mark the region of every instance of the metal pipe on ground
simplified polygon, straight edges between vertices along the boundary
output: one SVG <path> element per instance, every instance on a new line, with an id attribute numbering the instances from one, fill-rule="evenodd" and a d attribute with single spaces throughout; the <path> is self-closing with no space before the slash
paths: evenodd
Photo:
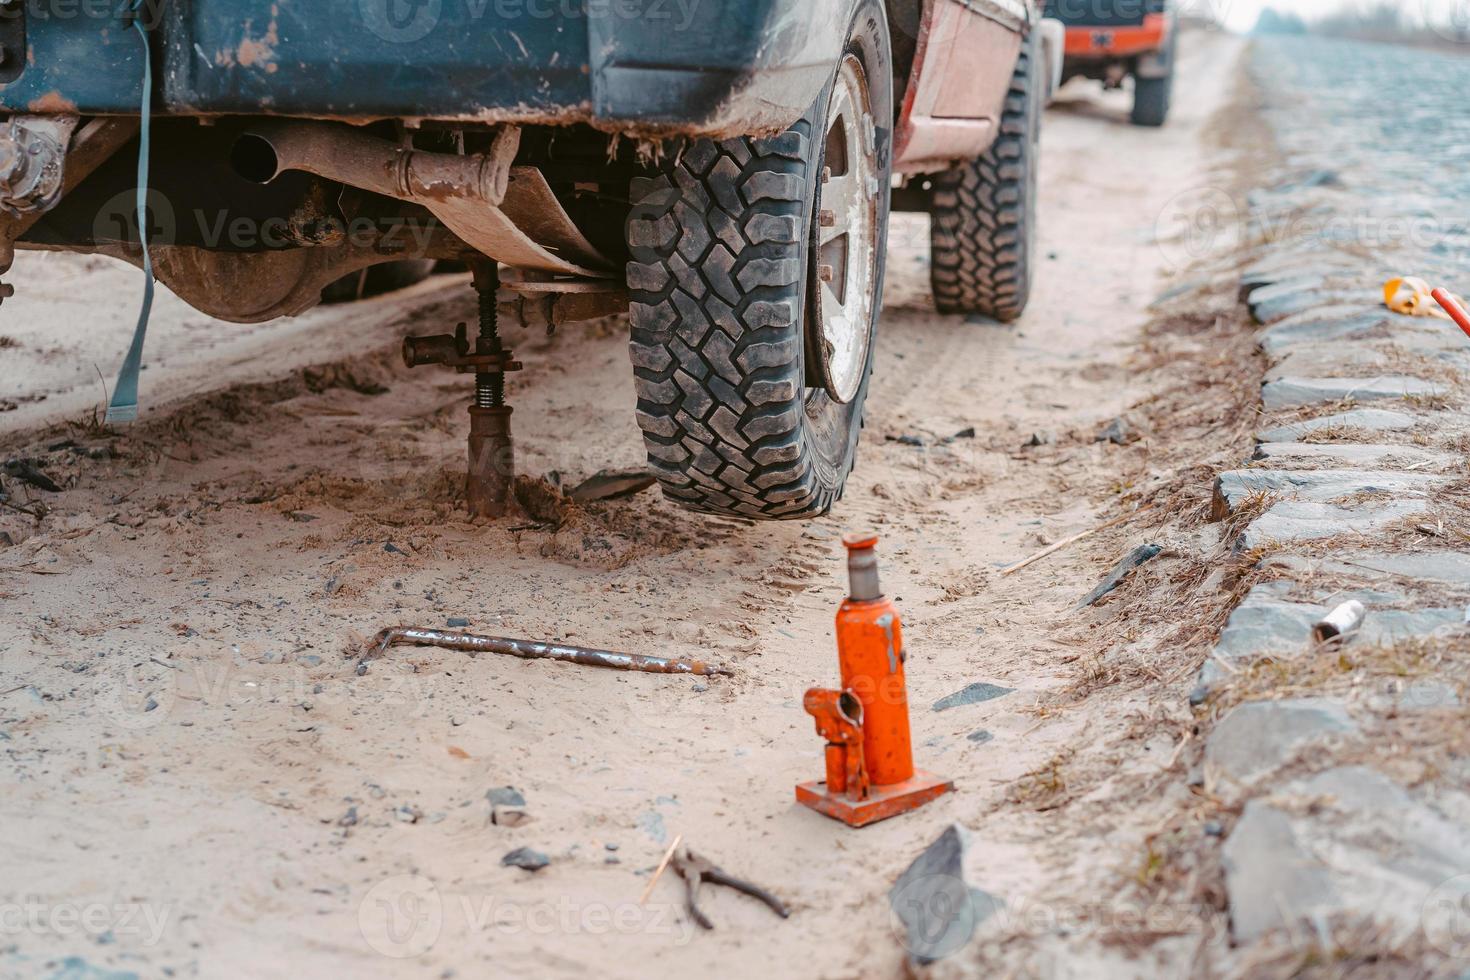
<path id="1" fill-rule="evenodd" d="M 382 629 L 358 663 L 358 674 L 365 673 L 368 661 L 383 656 L 393 645 L 406 644 L 425 645 L 466 652 L 502 654 L 529 660 L 542 659 L 628 671 L 706 676 L 735 676 L 730 668 L 694 660 L 662 658 L 529 640 L 481 636 L 463 632 L 404 627 Z"/>

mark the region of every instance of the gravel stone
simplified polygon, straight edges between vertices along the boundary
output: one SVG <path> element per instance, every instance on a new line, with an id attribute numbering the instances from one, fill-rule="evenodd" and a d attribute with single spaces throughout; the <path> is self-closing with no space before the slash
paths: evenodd
<path id="1" fill-rule="evenodd" d="M 1425 929 L 1426 898 L 1434 895 L 1457 870 L 1470 866 L 1470 828 L 1413 797 L 1382 774 L 1363 766 L 1338 767 L 1281 788 L 1274 797 L 1313 805 L 1288 808 L 1273 801 L 1251 800 L 1222 850 L 1234 940 L 1238 943 L 1251 942 L 1271 931 L 1335 917 L 1358 921 L 1373 920 L 1385 933 L 1386 941 L 1406 940 Z"/>
<path id="2" fill-rule="evenodd" d="M 1402 376 L 1380 376 L 1372 378 L 1284 378 L 1266 383 L 1262 389 L 1262 399 L 1266 411 L 1276 411 L 1310 405 L 1328 404 L 1345 400 L 1365 401 L 1387 399 L 1399 399 L 1413 395 L 1431 395 L 1443 392 L 1444 386 L 1418 378 Z"/>
<path id="3" fill-rule="evenodd" d="M 1113 568 L 1105 579 L 1079 603 L 1079 608 L 1093 605 L 1119 587 L 1126 578 L 1137 568 L 1158 556 L 1162 551 L 1162 546 L 1155 544 L 1145 544 L 1136 548 L 1126 556 Z"/>
<path id="4" fill-rule="evenodd" d="M 1255 585 L 1231 615 L 1201 674 L 1200 683 L 1212 687 L 1226 678 L 1230 668 L 1238 669 L 1265 655 L 1289 656 L 1302 654 L 1312 649 L 1312 627 L 1336 605 L 1352 599 L 1365 603 L 1369 612 L 1360 631 L 1348 642 L 1363 647 L 1374 647 L 1432 635 L 1442 630 L 1462 628 L 1464 611 L 1455 607 L 1418 610 L 1382 609 L 1381 604 L 1401 601 L 1399 596 L 1377 592 L 1336 592 L 1321 596 L 1322 602 L 1296 601 L 1290 597 L 1294 587 L 1290 582 L 1276 581 Z"/>
<path id="5" fill-rule="evenodd" d="M 1401 468 L 1409 467 L 1436 472 L 1461 465 L 1464 461 L 1456 455 L 1422 449 L 1414 446 L 1391 444 L 1324 443 L 1318 444 L 1291 442 L 1264 443 L 1257 448 L 1256 458 L 1283 465 L 1295 463 L 1335 465 L 1349 467 L 1378 467 Z"/>
<path id="6" fill-rule="evenodd" d="M 1004 907 L 1004 902 L 975 885 L 967 876 L 966 857 L 973 837 L 965 827 L 956 823 L 950 825 L 900 876 L 888 893 L 891 910 L 906 929 L 905 945 L 911 959 L 919 965 L 927 965 L 958 952 L 967 946 L 982 923 Z"/>
<path id="7" fill-rule="evenodd" d="M 1383 504 L 1344 507 L 1306 501 L 1284 501 L 1276 504 L 1251 524 L 1241 536 L 1240 547 L 1248 551 L 1271 544 L 1280 545 L 1372 532 L 1386 528 L 1406 518 L 1427 513 L 1429 508 L 1427 500 L 1400 500 Z"/>
<path id="8" fill-rule="evenodd" d="M 952 708 L 976 704 L 1002 697 L 1015 690 L 987 683 L 974 683 L 955 693 L 945 697 L 934 703 L 932 711 L 941 712 Z"/>
<path id="9" fill-rule="evenodd" d="M 1450 484 L 1450 477 L 1429 474 L 1350 469 L 1294 470 L 1246 469 L 1226 472 L 1218 475 L 1215 486 L 1215 517 L 1221 520 L 1257 494 L 1268 493 L 1288 498 L 1324 503 L 1353 494 L 1378 491 L 1401 497 L 1421 497 L 1436 488 Z"/>
<path id="10" fill-rule="evenodd" d="M 1382 295 L 1376 290 L 1356 290 L 1325 287 L 1312 289 L 1300 287 L 1279 289 L 1273 285 L 1253 292 L 1250 303 L 1250 311 L 1256 322 L 1265 325 L 1273 324 L 1290 316 L 1325 307 L 1369 308 L 1382 302 Z M 1261 293 L 1267 294 L 1258 298 Z"/>
<path id="11" fill-rule="evenodd" d="M 549 865 L 550 859 L 546 854 L 528 847 L 522 847 L 509 852 L 502 857 L 501 864 L 508 867 L 515 867 L 532 872 L 536 872 Z"/>
<path id="12" fill-rule="evenodd" d="M 1259 346 L 1269 357 L 1284 356 L 1290 349 L 1304 345 L 1332 344 L 1350 340 L 1361 340 L 1387 336 L 1397 317 L 1382 309 L 1363 311 L 1313 311 L 1279 321 L 1261 332 L 1258 339 Z"/>
<path id="13" fill-rule="evenodd" d="M 1251 800 L 1221 850 L 1229 900 L 1231 932 L 1236 943 L 1251 943 L 1270 931 L 1341 905 L 1342 897 L 1332 882 L 1330 871 L 1300 844 L 1287 813 L 1259 800 Z"/>
<path id="14" fill-rule="evenodd" d="M 1217 790 L 1248 787 L 1293 760 L 1306 744 L 1355 733 L 1358 729 L 1341 704 L 1332 700 L 1317 698 L 1251 702 L 1237 706 L 1216 725 L 1206 744 L 1204 760 L 1206 785 Z"/>
<path id="15" fill-rule="evenodd" d="M 1297 569 L 1336 574 L 1353 574 L 1367 578 L 1398 578 L 1431 582 L 1470 588 L 1470 554 L 1451 551 L 1423 551 L 1425 552 L 1389 554 L 1376 552 L 1354 552 L 1350 562 L 1324 562 L 1287 556 L 1276 557 L 1273 562 L 1290 570 Z"/>
<path id="16" fill-rule="evenodd" d="M 1378 409 L 1355 409 L 1350 411 L 1308 421 L 1282 426 L 1258 433 L 1257 440 L 1263 443 L 1294 442 L 1308 439 L 1312 434 L 1341 427 L 1357 428 L 1372 432 L 1386 432 L 1407 431 L 1415 427 L 1418 422 L 1413 416 L 1400 412 Z"/>

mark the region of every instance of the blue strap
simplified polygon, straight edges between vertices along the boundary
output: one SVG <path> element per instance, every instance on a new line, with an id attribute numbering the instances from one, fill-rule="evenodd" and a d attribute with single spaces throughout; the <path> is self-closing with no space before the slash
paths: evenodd
<path id="1" fill-rule="evenodd" d="M 155 291 L 155 280 L 148 243 L 147 208 L 149 168 L 152 77 L 149 38 L 137 13 L 145 0 L 134 0 L 132 7 L 134 14 L 133 25 L 143 42 L 143 75 L 139 156 L 136 195 L 136 220 L 141 243 L 145 281 L 144 296 L 130 347 L 120 371 L 106 415 L 106 422 L 131 422 L 137 418 L 139 374 L 145 338 Z"/>

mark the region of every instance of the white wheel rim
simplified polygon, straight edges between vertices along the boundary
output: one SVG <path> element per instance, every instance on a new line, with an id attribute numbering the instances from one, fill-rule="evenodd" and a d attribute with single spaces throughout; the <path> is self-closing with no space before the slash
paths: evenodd
<path id="1" fill-rule="evenodd" d="M 876 236 L 879 187 L 875 132 L 865 72 L 859 58 L 850 54 L 844 58 L 831 99 L 824 134 L 825 142 L 824 165 L 818 196 L 814 323 L 819 331 L 814 344 L 821 386 L 835 402 L 848 403 L 856 397 L 864 380 L 871 341 L 877 261 Z"/>

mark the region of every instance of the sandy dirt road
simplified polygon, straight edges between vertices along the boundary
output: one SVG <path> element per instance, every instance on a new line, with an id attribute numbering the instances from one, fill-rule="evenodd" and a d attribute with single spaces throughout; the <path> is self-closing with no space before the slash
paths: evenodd
<path id="1" fill-rule="evenodd" d="M 905 953 L 884 897 L 895 876 L 952 820 L 972 827 L 986 850 L 984 886 L 1016 907 L 1112 893 L 1143 831 L 1125 799 L 1111 820 L 1077 822 L 1018 793 L 1062 753 L 1099 751 L 1121 772 L 1161 767 L 1174 740 L 1134 740 L 1143 702 L 1101 693 L 1067 711 L 1039 710 L 1076 681 L 1100 643 L 1075 605 L 1132 541 L 1124 531 L 1102 535 L 1009 578 L 996 569 L 1104 518 L 1120 482 L 1119 448 L 1093 441 L 1098 429 L 1150 393 L 1133 368 L 1150 299 L 1170 287 L 1169 250 L 1155 245 L 1156 219 L 1173 197 L 1230 167 L 1213 122 L 1235 94 L 1242 43 L 1198 35 L 1184 53 L 1176 116 L 1162 132 L 1128 127 L 1126 94 L 1067 88 L 1046 120 L 1041 291 L 1015 329 L 938 317 L 928 303 L 924 221 L 896 218 L 888 300 L 859 469 L 834 515 L 806 525 L 747 525 L 684 514 L 653 495 L 561 511 L 558 525 L 470 527 L 453 510 L 462 454 L 464 385 L 454 376 L 406 372 L 397 362 L 397 338 L 469 317 L 473 296 L 458 279 L 260 329 L 219 324 L 164 302 L 144 378 L 150 411 L 132 432 L 112 436 L 82 422 L 125 344 L 137 274 L 96 260 L 23 255 L 0 325 L 6 454 L 41 455 L 64 487 L 41 522 L 7 512 L 0 558 L 0 819 L 6 842 L 0 906 L 42 910 L 19 928 L 0 923 L 0 975 L 44 975 L 68 956 L 142 976 L 875 976 L 899 974 Z M 844 590 L 839 534 L 861 525 L 881 530 L 884 582 L 904 613 L 918 763 L 955 779 L 960 791 L 919 813 L 854 833 L 794 805 L 792 785 L 820 774 L 821 746 L 799 704 L 806 687 L 836 679 L 830 621 Z M 542 335 L 510 331 L 527 370 L 512 380 L 522 471 L 576 481 L 605 467 L 641 464 L 622 322 Z M 402 648 L 359 677 L 343 654 L 386 624 L 442 625 L 453 616 L 478 631 L 726 661 L 739 669 L 735 680 L 694 681 Z M 750 900 L 716 892 L 704 900 L 718 930 L 695 934 L 671 875 L 638 907 L 648 873 L 675 834 L 724 867 L 775 889 L 794 909 L 784 923 Z M 1008 924 L 1013 941 L 994 955 L 1076 975 L 1065 938 Z M 491 825 L 487 791 L 505 785 L 524 793 L 532 819 L 516 828 Z M 938 699 L 979 681 L 1011 690 L 983 703 L 935 712 Z M 552 863 L 535 874 L 501 865 L 502 855 L 524 845 L 547 853 Z M 980 946 L 954 958 L 960 968 L 982 970 Z M 54 911 L 96 909 L 91 928 Z M 1022 451 L 1033 433 L 1054 433 L 1052 444 Z"/>

